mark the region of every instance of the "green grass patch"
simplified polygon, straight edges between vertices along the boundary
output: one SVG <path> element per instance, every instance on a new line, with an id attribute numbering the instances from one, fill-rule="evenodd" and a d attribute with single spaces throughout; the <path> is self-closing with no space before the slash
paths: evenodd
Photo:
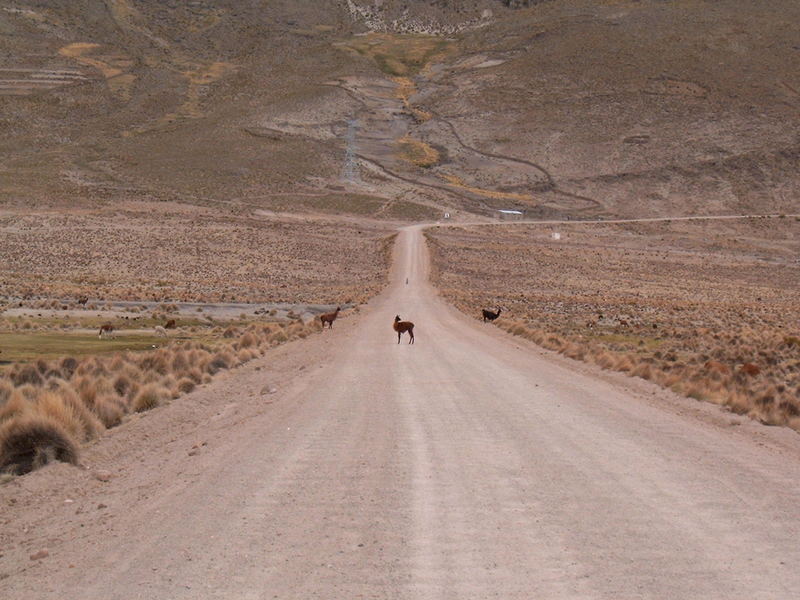
<path id="1" fill-rule="evenodd" d="M 61 332 L 0 332 L 0 347 L 2 351 L 0 358 L 1 362 L 28 362 L 42 358 L 49 359 L 65 356 L 80 356 L 109 353 L 121 351 L 141 351 L 151 349 L 153 345 L 164 345 L 164 338 L 152 335 L 118 335 L 117 337 L 100 339 L 97 334 Z"/>

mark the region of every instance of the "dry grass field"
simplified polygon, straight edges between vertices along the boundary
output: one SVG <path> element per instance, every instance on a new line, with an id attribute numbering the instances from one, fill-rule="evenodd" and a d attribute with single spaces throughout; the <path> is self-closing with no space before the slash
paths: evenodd
<path id="1" fill-rule="evenodd" d="M 531 225 L 430 229 L 429 240 L 434 262 L 434 278 L 442 293 L 463 311 L 480 319 L 481 309 L 503 307 L 496 325 L 565 355 L 656 382 L 691 397 L 716 402 L 768 424 L 787 424 L 800 430 L 800 221 L 790 217 L 749 219 L 741 221 L 681 221 L 603 225 L 578 224 L 547 226 Z"/>
<path id="2" fill-rule="evenodd" d="M 272 302 L 361 303 L 383 286 L 392 232 L 388 225 L 260 217 L 252 210 L 228 206 L 212 208 L 161 203 L 120 203 L 114 206 L 42 211 L 0 210 L 0 300 L 36 297 L 67 304 L 84 295 L 94 299 L 221 302 Z"/>
<path id="3" fill-rule="evenodd" d="M 75 346 L 78 351 L 58 358 L 51 357 L 54 349 L 38 339 L 40 359 L 15 362 L 0 369 L 0 473 L 9 476 L 24 474 L 55 460 L 77 464 L 81 445 L 97 438 L 107 429 L 121 424 L 130 414 L 149 410 L 209 382 L 219 372 L 236 367 L 264 354 L 271 347 L 321 330 L 320 320 L 315 319 L 305 323 L 298 320 L 290 323 L 247 322 L 198 331 L 196 326 L 169 341 L 163 338 L 139 336 L 137 347 L 128 340 L 124 344 L 139 351 L 120 351 L 114 340 L 81 339 L 62 333 L 49 336 Z M 81 354 L 81 342 L 88 343 L 95 345 Z M 14 342 L 0 332 L 3 345 Z"/>

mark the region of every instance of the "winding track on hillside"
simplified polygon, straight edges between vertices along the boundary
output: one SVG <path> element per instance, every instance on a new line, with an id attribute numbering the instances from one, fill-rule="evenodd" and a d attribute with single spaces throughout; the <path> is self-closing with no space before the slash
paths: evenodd
<path id="1" fill-rule="evenodd" d="M 427 281 L 428 257 L 419 226 L 400 232 L 390 286 L 357 318 L 337 321 L 333 330 L 277 350 L 251 367 L 112 432 L 84 454 L 89 468 L 113 461 L 114 479 L 102 484 L 87 476 L 53 496 L 33 493 L 69 467 L 43 470 L 20 480 L 38 502 L 25 522 L 5 523 L 4 528 L 29 526 L 38 537 L 11 543 L 0 552 L 3 598 L 151 599 L 392 598 L 414 599 L 647 598 L 789 599 L 800 589 L 800 436 L 786 429 L 768 428 L 664 391 L 542 352 L 446 306 Z M 390 326 L 395 314 L 416 322 L 416 345 L 398 344 Z M 49 544 L 50 557 L 34 564 L 26 557 L 38 545 Z M 283 375 L 285 382 L 278 394 L 259 396 L 259 389 Z M 13 491 L 0 486 L 0 501 Z"/>

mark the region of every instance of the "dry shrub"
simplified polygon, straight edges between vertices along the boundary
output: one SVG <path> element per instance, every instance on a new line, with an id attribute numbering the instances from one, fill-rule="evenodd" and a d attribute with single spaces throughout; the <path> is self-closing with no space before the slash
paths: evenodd
<path id="1" fill-rule="evenodd" d="M 31 410 L 31 404 L 19 390 L 13 390 L 2 405 L 0 405 L 0 423 L 4 422 L 27 413 Z"/>
<path id="2" fill-rule="evenodd" d="M 81 441 L 84 437 L 84 432 L 82 424 L 72 406 L 66 403 L 59 394 L 49 391 L 45 391 L 38 396 L 34 409 L 35 414 L 48 418 L 57 423 L 75 440 Z"/>
<path id="3" fill-rule="evenodd" d="M 18 365 L 18 367 L 11 372 L 11 379 L 15 386 L 21 386 L 27 384 L 38 386 L 41 386 L 43 382 L 43 378 L 36 367 L 32 365 Z"/>
<path id="4" fill-rule="evenodd" d="M 64 375 L 65 379 L 70 379 L 73 375 L 77 368 L 79 363 L 74 357 L 66 357 L 61 360 L 60 369 Z"/>
<path id="5" fill-rule="evenodd" d="M 121 423 L 126 411 L 124 404 L 122 399 L 118 397 L 109 395 L 100 395 L 95 400 L 94 412 L 103 425 L 107 428 L 115 427 Z"/>
<path id="6" fill-rule="evenodd" d="M 221 370 L 231 368 L 234 358 L 229 351 L 221 351 L 214 355 L 210 362 L 208 364 L 206 370 L 209 374 L 213 375 Z"/>
<path id="7" fill-rule="evenodd" d="M 13 392 L 14 386 L 8 381 L 4 379 L 0 379 L 0 410 L 9 398 Z"/>
<path id="8" fill-rule="evenodd" d="M 254 357 L 249 350 L 243 349 L 238 352 L 237 357 L 239 363 L 246 363 Z"/>
<path id="9" fill-rule="evenodd" d="M 654 379 L 654 372 L 652 366 L 648 363 L 640 363 L 631 371 L 631 375 L 634 376 L 639 377 L 646 380 L 650 380 Z"/>
<path id="10" fill-rule="evenodd" d="M 276 331 L 270 335 L 270 342 L 274 344 L 278 344 L 286 342 L 289 339 L 286 332 L 282 329 Z"/>
<path id="11" fill-rule="evenodd" d="M 34 401 L 38 395 L 41 389 L 37 387 L 30 384 L 26 384 L 16 388 L 17 390 L 26 400 L 30 401 Z"/>
<path id="12" fill-rule="evenodd" d="M 157 384 L 148 384 L 141 389 L 136 395 L 133 401 L 132 408 L 135 412 L 142 412 L 153 409 L 161 404 L 169 395 L 169 391 Z"/>
<path id="13" fill-rule="evenodd" d="M 199 368 L 195 367 L 190 369 L 187 373 L 187 378 L 191 380 L 196 384 L 201 383 L 203 376 L 202 372 Z"/>
<path id="14" fill-rule="evenodd" d="M 139 362 L 139 368 L 144 372 L 152 371 L 162 375 L 166 374 L 169 370 L 170 363 L 173 357 L 171 350 L 164 348 L 145 355 Z"/>
<path id="15" fill-rule="evenodd" d="M 22 475 L 54 461 L 66 462 L 76 464 L 78 459 L 78 446 L 60 424 L 47 417 L 39 415 L 26 415 L 8 421 L 0 427 L 0 470 L 17 475 Z"/>
<path id="16" fill-rule="evenodd" d="M 609 369 L 614 367 L 616 363 L 616 359 L 613 355 L 607 352 L 600 352 L 594 359 L 595 363 L 599 366 L 604 369 Z"/>
<path id="17" fill-rule="evenodd" d="M 621 355 L 616 361 L 614 365 L 614 369 L 618 371 L 625 372 L 629 372 L 633 370 L 634 366 L 634 362 L 630 355 Z"/>
<path id="18" fill-rule="evenodd" d="M 104 424 L 101 421 L 79 398 L 70 386 L 64 382 L 59 382 L 56 392 L 64 403 L 71 408 L 81 425 L 83 434 L 82 439 L 87 440 L 95 439 L 101 435 L 105 428 Z M 97 399 L 95 399 L 95 404 L 97 403 Z"/>
<path id="19" fill-rule="evenodd" d="M 174 354 L 171 363 L 171 372 L 177 376 L 180 376 L 186 373 L 190 367 L 190 363 L 185 351 L 181 350 L 177 350 Z"/>
<path id="20" fill-rule="evenodd" d="M 210 374 L 206 373 L 205 373 L 202 378 L 202 383 L 206 384 L 211 382 L 212 381 L 212 377 Z"/>
<path id="21" fill-rule="evenodd" d="M 128 362 L 128 357 L 121 354 L 116 354 L 108 365 L 108 370 L 112 373 L 116 373 L 124 369 Z"/>
<path id="22" fill-rule="evenodd" d="M 239 335 L 239 331 L 236 327 L 230 326 L 224 330 L 224 331 L 222 335 L 223 338 L 229 339 L 237 337 Z"/>
<path id="23" fill-rule="evenodd" d="M 180 393 L 189 393 L 193 391 L 196 387 L 196 383 L 193 379 L 188 377 L 184 377 L 177 383 L 177 388 Z"/>
<path id="24" fill-rule="evenodd" d="M 709 400 L 711 398 L 711 394 L 707 386 L 700 382 L 691 382 L 686 388 L 684 394 L 688 397 L 696 400 L 703 401 Z"/>
<path id="25" fill-rule="evenodd" d="M 252 332 L 247 332 L 239 338 L 238 346 L 242 349 L 246 349 L 251 347 L 257 344 L 257 340 L 255 336 Z"/>
<path id="26" fill-rule="evenodd" d="M 124 397 L 130 390 L 133 384 L 133 383 L 129 376 L 125 373 L 119 373 L 114 379 L 112 383 L 112 387 L 118 396 Z"/>
<path id="27" fill-rule="evenodd" d="M 739 392 L 734 391 L 729 393 L 725 399 L 726 406 L 733 412 L 740 415 L 745 415 L 751 410 L 752 405 L 747 396 Z"/>

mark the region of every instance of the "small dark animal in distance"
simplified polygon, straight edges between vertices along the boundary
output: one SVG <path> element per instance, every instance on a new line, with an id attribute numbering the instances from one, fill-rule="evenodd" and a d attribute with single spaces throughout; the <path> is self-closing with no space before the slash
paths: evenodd
<path id="1" fill-rule="evenodd" d="M 486 309 L 482 309 L 483 319 L 484 322 L 489 321 L 493 321 L 498 318 L 501 312 L 501 308 L 498 308 L 496 313 Z"/>
<path id="2" fill-rule="evenodd" d="M 106 323 L 101 326 L 99 332 L 99 336 L 101 339 L 104 335 L 112 335 L 114 331 L 114 327 L 111 323 Z"/>
<path id="3" fill-rule="evenodd" d="M 402 321 L 399 315 L 396 316 L 394 321 L 393 328 L 398 334 L 398 345 L 400 342 L 400 340 L 403 333 L 408 332 L 410 337 L 409 344 L 414 344 L 414 323 L 407 321 Z"/>
<path id="4" fill-rule="evenodd" d="M 340 307 L 337 307 L 335 311 L 327 313 L 320 315 L 320 319 L 322 324 L 323 330 L 325 327 L 326 322 L 331 330 L 333 321 L 337 318 L 340 311 Z"/>
<path id="5" fill-rule="evenodd" d="M 167 329 L 174 329 L 178 326 L 175 319 L 170 319 L 165 323 L 164 328 Z"/>
<path id="6" fill-rule="evenodd" d="M 87 304 L 88 300 L 88 297 L 84 296 L 81 296 L 77 301 L 77 302 L 79 305 L 83 305 Z"/>

